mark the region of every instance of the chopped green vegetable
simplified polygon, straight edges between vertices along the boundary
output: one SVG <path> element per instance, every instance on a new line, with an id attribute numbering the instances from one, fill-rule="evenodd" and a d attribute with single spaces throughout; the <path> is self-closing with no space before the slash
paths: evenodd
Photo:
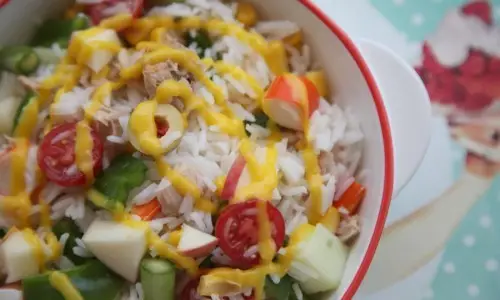
<path id="1" fill-rule="evenodd" d="M 188 46 L 194 44 L 197 50 L 197 53 L 200 58 L 204 58 L 205 56 L 205 50 L 212 47 L 213 43 L 207 31 L 203 30 L 198 30 L 194 36 L 192 36 L 190 32 L 185 33 L 185 37 L 186 43 Z"/>
<path id="2" fill-rule="evenodd" d="M 313 277 L 303 272 L 301 268 L 294 267 L 293 263 L 290 269 L 290 274 L 297 274 L 297 277 L 293 276 L 300 284 L 300 286 L 305 293 L 313 294 L 330 290 L 335 289 L 339 286 L 345 267 L 348 252 L 346 246 L 341 242 L 339 238 L 321 224 L 319 222 L 315 227 L 310 237 L 305 241 L 301 245 L 294 254 L 293 261 L 306 266 L 316 272 L 317 276 Z"/>
<path id="3" fill-rule="evenodd" d="M 215 59 L 218 61 L 223 60 L 223 56 L 221 52 L 216 52 Z"/>
<path id="4" fill-rule="evenodd" d="M 117 157 L 112 161 L 109 167 L 97 176 L 93 186 L 94 189 L 111 201 L 123 204 L 125 203 L 131 190 L 141 185 L 144 181 L 146 177 L 147 167 L 142 160 L 134 157 L 131 155 L 125 154 Z M 100 205 L 93 201 L 95 204 Z"/>
<path id="5" fill-rule="evenodd" d="M 214 268 L 215 266 L 211 259 L 212 257 L 212 255 L 209 255 L 203 260 L 199 266 L 199 268 L 205 269 Z"/>
<path id="6" fill-rule="evenodd" d="M 175 299 L 175 266 L 167 260 L 157 259 L 142 259 L 140 272 L 141 282 L 144 294 L 144 300 L 171 300 Z"/>
<path id="7" fill-rule="evenodd" d="M 267 276 L 266 279 L 264 290 L 265 291 L 266 299 L 273 300 L 288 300 L 291 294 L 294 294 L 292 290 L 292 284 L 293 282 L 290 276 L 286 275 L 276 284 Z"/>
<path id="8" fill-rule="evenodd" d="M 102 263 L 97 260 L 92 260 L 83 265 L 71 269 L 60 271 L 68 276 L 73 285 L 81 294 L 84 300 L 89 300 L 97 299 L 102 300 L 116 300 L 125 282 L 105 267 Z M 65 300 L 62 294 L 51 285 L 50 280 L 50 271 L 44 274 L 28 277 L 22 280 L 23 296 L 23 300 Z"/>
<path id="9" fill-rule="evenodd" d="M 68 258 L 76 265 L 80 265 L 86 262 L 88 259 L 75 255 L 73 251 L 73 247 L 77 246 L 75 238 L 80 238 L 84 235 L 80 230 L 80 228 L 76 225 L 74 221 L 68 218 L 63 218 L 56 223 L 53 227 L 53 231 L 59 240 L 64 233 L 68 233 L 69 235 L 66 241 L 65 246 L 63 250 L 63 254 Z"/>
<path id="10" fill-rule="evenodd" d="M 90 22 L 87 16 L 83 14 L 79 14 L 72 19 L 51 19 L 47 20 L 40 26 L 35 34 L 33 39 L 30 45 L 36 46 L 40 46 L 51 47 L 55 43 L 59 44 L 60 47 L 66 48 L 73 32 L 76 31 L 88 28 L 90 26 Z"/>
<path id="11" fill-rule="evenodd" d="M 0 70 L 4 70 L 9 71 L 16 74 L 28 75 L 34 72 L 38 67 L 40 63 L 40 59 L 36 53 L 31 47 L 25 46 L 6 46 L 0 49 Z"/>
<path id="12" fill-rule="evenodd" d="M 60 57 L 56 55 L 56 54 L 51 48 L 41 47 L 35 47 L 33 50 L 36 52 L 39 57 L 42 64 L 48 65 L 51 64 L 56 64 L 60 61 Z"/>
<path id="13" fill-rule="evenodd" d="M 30 102 L 32 101 L 36 101 L 37 99 L 36 95 L 31 91 L 29 91 L 24 97 L 16 112 L 12 129 L 13 129 L 12 132 L 15 132 L 17 126 L 19 122 L 25 107 L 27 107 Z"/>
<path id="14" fill-rule="evenodd" d="M 249 124 L 254 124 L 264 128 L 267 128 L 267 124 L 269 120 L 269 118 L 264 112 L 260 111 L 259 111 L 255 113 L 254 112 L 255 121 L 253 122 L 248 121 L 244 121 L 245 129 L 247 136 L 250 136 L 250 134 L 246 129 L 246 125 Z"/>

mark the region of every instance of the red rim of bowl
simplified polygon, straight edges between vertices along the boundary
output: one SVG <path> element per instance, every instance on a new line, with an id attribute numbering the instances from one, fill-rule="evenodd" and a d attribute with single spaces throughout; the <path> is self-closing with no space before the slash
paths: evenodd
<path id="1" fill-rule="evenodd" d="M 373 258 L 383 231 L 392 196 L 394 176 L 393 161 L 393 150 L 391 133 L 388 116 L 379 90 L 374 78 L 356 46 L 344 31 L 320 9 L 309 0 L 299 0 L 299 2 L 312 12 L 319 19 L 335 34 L 352 56 L 359 68 L 368 85 L 375 103 L 376 108 L 380 121 L 382 133 L 385 158 L 385 174 L 384 185 L 381 204 L 374 231 L 365 254 L 357 271 L 342 297 L 342 300 L 349 300 L 353 298 L 369 268 Z"/>

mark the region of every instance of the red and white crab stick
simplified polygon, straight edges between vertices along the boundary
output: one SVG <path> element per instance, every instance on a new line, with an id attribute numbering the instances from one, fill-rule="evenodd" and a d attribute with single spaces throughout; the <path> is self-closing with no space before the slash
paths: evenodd
<path id="1" fill-rule="evenodd" d="M 300 131 L 304 131 L 305 120 L 308 120 L 313 113 L 319 106 L 320 95 L 314 83 L 307 78 L 298 76 L 294 74 L 286 74 L 276 77 L 267 90 L 262 101 L 262 106 L 263 110 L 272 121 L 283 127 Z"/>

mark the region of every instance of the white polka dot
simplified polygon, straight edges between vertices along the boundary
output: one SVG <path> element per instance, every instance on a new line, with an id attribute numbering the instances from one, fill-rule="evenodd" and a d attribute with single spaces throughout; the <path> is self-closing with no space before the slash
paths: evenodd
<path id="1" fill-rule="evenodd" d="M 481 227 L 486 228 L 490 228 L 492 224 L 492 220 L 490 216 L 488 215 L 484 215 L 480 217 L 479 223 Z"/>
<path id="2" fill-rule="evenodd" d="M 485 269 L 490 272 L 494 272 L 498 270 L 499 266 L 499 264 L 497 260 L 495 259 L 490 259 L 485 262 Z"/>
<path id="3" fill-rule="evenodd" d="M 474 284 L 472 284 L 467 287 L 467 291 L 469 295 L 469 296 L 473 297 L 477 297 L 479 295 L 480 291 L 478 286 Z"/>
<path id="4" fill-rule="evenodd" d="M 416 26 L 419 26 L 423 24 L 424 22 L 424 18 L 422 14 L 418 13 L 417 13 L 413 15 L 412 14 L 411 20 L 412 24 Z"/>
<path id="5" fill-rule="evenodd" d="M 443 268 L 444 272 L 450 274 L 455 273 L 455 265 L 453 263 L 449 262 L 447 263 L 443 266 Z"/>
<path id="6" fill-rule="evenodd" d="M 398 6 L 402 5 L 402 3 L 403 5 L 405 0 L 393 0 L 393 3 Z"/>
<path id="7" fill-rule="evenodd" d="M 463 241 L 464 245 L 468 247 L 472 247 L 475 243 L 475 237 L 471 235 L 468 235 L 464 237 L 462 241 Z"/>
<path id="8" fill-rule="evenodd" d="M 423 299 L 433 299 L 434 297 L 434 293 L 432 289 L 429 289 L 425 291 L 423 295 Z"/>

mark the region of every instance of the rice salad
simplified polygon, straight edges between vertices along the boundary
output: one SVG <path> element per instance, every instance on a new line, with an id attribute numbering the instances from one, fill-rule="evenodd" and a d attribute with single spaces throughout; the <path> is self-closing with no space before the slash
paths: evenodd
<path id="1" fill-rule="evenodd" d="M 78 0 L 62 17 L 42 22 L 28 45 L 0 47 L 0 96 L 1 102 L 0 137 L 0 225 L 2 237 L 0 244 L 0 298 L 8 300 L 57 299 L 75 300 L 266 299 L 316 299 L 320 293 L 337 289 L 341 281 L 349 249 L 359 233 L 358 208 L 367 190 L 360 182 L 363 134 L 352 112 L 335 104 L 335 92 L 328 87 L 326 75 L 312 55 L 297 24 L 286 20 L 262 20 L 250 3 L 213 0 L 150 1 Z"/>

